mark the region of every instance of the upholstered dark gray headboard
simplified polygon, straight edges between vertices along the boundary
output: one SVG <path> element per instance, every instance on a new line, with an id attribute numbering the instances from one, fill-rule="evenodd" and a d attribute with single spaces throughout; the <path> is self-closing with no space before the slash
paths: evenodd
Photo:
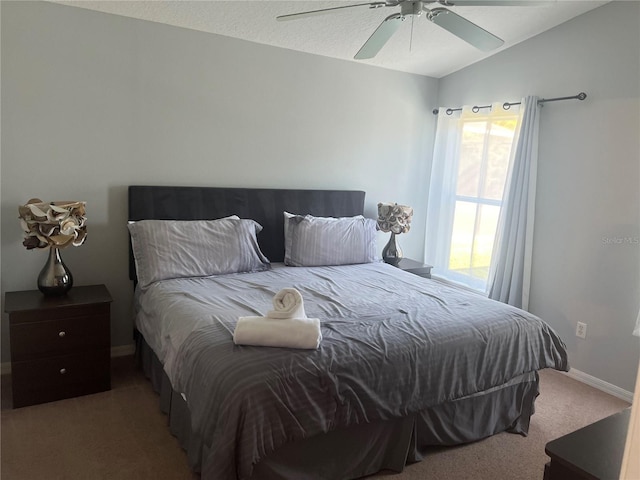
<path id="1" fill-rule="evenodd" d="M 284 258 L 284 227 L 283 212 L 287 211 L 296 214 L 309 214 L 317 216 L 350 216 L 362 214 L 364 207 L 365 191 L 265 189 L 204 187 L 159 186 L 129 186 L 128 220 L 163 219 L 189 220 L 215 219 L 235 214 L 243 218 L 253 219 L 262 225 L 263 229 L 257 237 L 262 251 L 273 262 L 282 262 Z M 130 249 L 130 279 L 135 280 L 135 266 Z"/>

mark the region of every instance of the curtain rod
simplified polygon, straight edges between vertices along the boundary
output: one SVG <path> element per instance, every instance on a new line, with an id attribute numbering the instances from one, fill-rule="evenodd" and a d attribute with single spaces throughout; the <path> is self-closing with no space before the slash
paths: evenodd
<path id="1" fill-rule="evenodd" d="M 542 99 L 538 100 L 538 105 L 542 105 L 547 102 L 551 102 L 565 100 L 569 100 L 576 99 L 581 101 L 587 98 L 587 94 L 581 91 L 579 94 L 572 96 L 559 97 L 546 99 Z M 516 105 L 520 105 L 522 102 L 505 102 L 502 106 L 504 110 L 509 110 L 511 106 Z M 478 113 L 480 109 L 489 108 L 493 105 L 486 105 L 484 106 L 473 106 L 471 110 L 475 113 Z M 458 108 L 449 108 L 444 112 L 448 115 L 451 115 L 453 112 L 462 110 L 462 107 Z M 434 109 L 432 114 L 436 115 L 439 113 L 439 109 Z"/>

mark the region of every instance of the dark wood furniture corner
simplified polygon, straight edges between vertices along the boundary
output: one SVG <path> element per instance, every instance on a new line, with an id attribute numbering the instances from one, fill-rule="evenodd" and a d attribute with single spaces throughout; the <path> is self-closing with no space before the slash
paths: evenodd
<path id="1" fill-rule="evenodd" d="M 407 258 L 401 258 L 400 260 L 392 263 L 388 262 L 392 265 L 403 270 L 425 278 L 431 278 L 431 272 L 432 266 L 430 265 Z"/>
<path id="2" fill-rule="evenodd" d="M 63 297 L 45 297 L 39 290 L 7 292 L 5 296 L 5 312 L 9 313 L 11 355 L 11 371 L 14 408 L 26 406 L 108 390 L 111 388 L 110 367 L 110 311 L 111 295 L 104 285 L 76 286 Z"/>
<path id="3" fill-rule="evenodd" d="M 630 407 L 620 412 L 550 442 L 545 446 L 545 451 L 551 460 L 545 465 L 544 480 L 571 480 L 588 479 L 615 480 L 619 478 L 624 451 L 630 415 Z"/>

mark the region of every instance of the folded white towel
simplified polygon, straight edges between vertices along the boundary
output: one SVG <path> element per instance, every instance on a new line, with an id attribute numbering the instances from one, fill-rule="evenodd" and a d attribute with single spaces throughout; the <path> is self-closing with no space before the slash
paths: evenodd
<path id="1" fill-rule="evenodd" d="M 249 317 L 240 317 L 235 328 L 233 339 L 235 344 L 242 345 L 267 346 L 306 349 L 318 349 L 322 337 L 319 318 L 303 318 L 275 319 L 267 317 L 251 316 Z"/>
<path id="2" fill-rule="evenodd" d="M 284 288 L 275 295 L 273 299 L 273 307 L 275 308 L 267 313 L 267 317 L 275 319 L 307 318 L 304 307 L 304 304 L 302 296 L 299 291 L 294 288 Z"/>
<path id="3" fill-rule="evenodd" d="M 269 311 L 266 317 L 254 316 L 240 317 L 236 325 L 233 338 L 234 344 L 309 349 L 317 349 L 322 339 L 319 318 L 307 318 L 302 297 L 299 291 L 293 288 L 286 288 L 279 291 L 274 297 L 272 302 L 274 309 Z"/>

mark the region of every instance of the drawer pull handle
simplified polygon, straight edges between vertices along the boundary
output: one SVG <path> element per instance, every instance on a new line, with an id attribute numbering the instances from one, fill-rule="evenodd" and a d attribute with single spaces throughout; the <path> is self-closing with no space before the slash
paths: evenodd
<path id="1" fill-rule="evenodd" d="M 60 338 L 65 337 L 66 333 L 65 331 L 60 331 L 58 334 Z"/>
<path id="2" fill-rule="evenodd" d="M 66 368 L 61 368 L 60 370 L 60 374 L 64 374 L 63 375 L 67 373 L 67 372 Z"/>

